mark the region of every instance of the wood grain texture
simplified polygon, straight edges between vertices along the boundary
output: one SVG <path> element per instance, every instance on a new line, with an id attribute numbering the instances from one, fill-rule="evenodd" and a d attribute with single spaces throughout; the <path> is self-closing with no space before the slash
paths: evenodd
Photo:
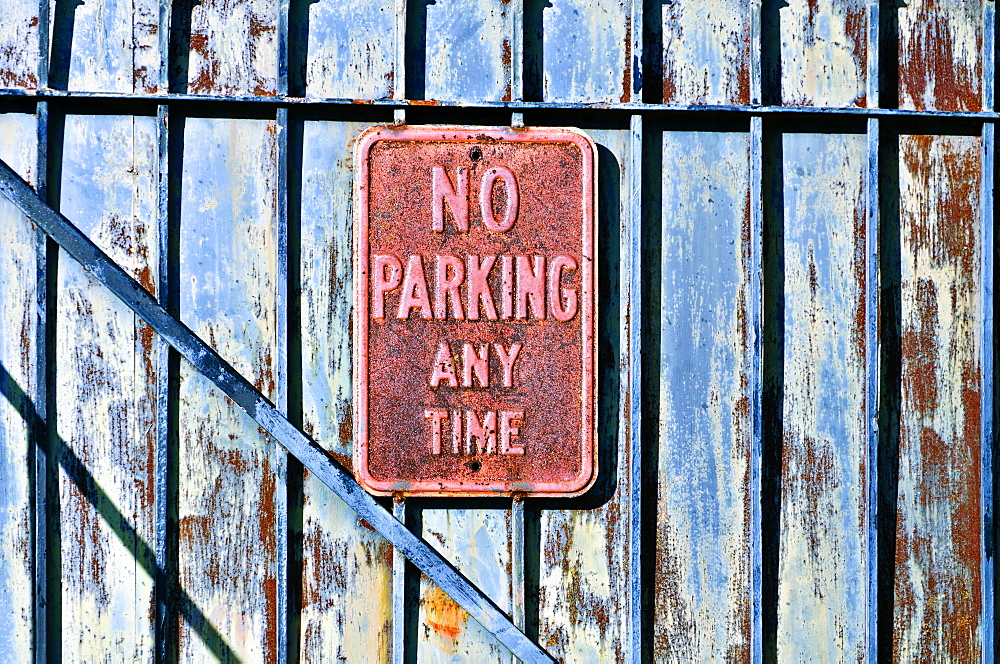
<path id="1" fill-rule="evenodd" d="M 35 365 L 38 311 L 36 305 L 37 264 L 35 259 L 36 233 L 34 225 L 4 198 L 0 200 L 0 317 L 5 330 L 0 335 L 0 363 L 5 377 L 0 378 L 0 562 L 0 661 L 29 662 L 32 656 L 32 607 L 34 595 L 32 580 L 32 523 L 30 471 L 33 399 L 42 376 Z M 35 135 L 35 116 L 27 114 L 0 114 L 0 158 L 29 182 L 33 183 L 36 159 L 34 142 L 25 138 Z"/>
<path id="2" fill-rule="evenodd" d="M 627 481 L 628 449 L 618 444 L 617 455 L 600 464 L 598 487 L 608 486 L 609 499 L 599 506 L 582 509 L 542 509 L 540 517 L 540 555 L 538 617 L 539 643 L 558 659 L 568 662 L 623 661 L 629 639 L 626 601 L 629 572 L 627 550 L 628 513 L 631 494 Z M 606 208 L 599 213 L 598 238 L 609 238 L 598 242 L 599 284 L 604 278 L 617 279 L 617 272 L 610 262 L 617 259 L 617 226 L 628 223 L 630 201 L 621 192 L 628 191 L 630 135 L 628 131 L 608 130 L 587 130 L 598 146 L 598 198 Z M 611 423 L 617 423 L 619 405 L 616 378 L 599 372 L 598 420 L 609 429 L 599 428 L 598 456 L 615 454 L 608 438 L 618 436 Z M 615 353 L 607 346 L 618 345 L 618 309 L 610 303 L 601 302 L 597 312 L 600 362 L 615 362 Z M 608 275 L 599 273 L 606 265 Z"/>
<path id="3" fill-rule="evenodd" d="M 352 460 L 352 350 L 351 319 L 353 292 L 352 156 L 355 139 L 368 124 L 323 122 L 306 122 L 303 131 L 301 262 L 302 406 L 304 431 L 349 468 Z M 391 613 L 391 547 L 383 538 L 359 523 L 356 514 L 319 480 L 307 473 L 304 481 L 301 652 L 302 661 L 387 661 L 390 655 Z"/>
<path id="4" fill-rule="evenodd" d="M 749 381 L 752 349 L 745 348 L 749 311 L 749 137 L 746 133 L 665 132 L 663 138 L 661 287 L 660 350 L 659 449 L 657 471 L 656 571 L 654 596 L 653 647 L 657 660 L 675 662 L 725 660 L 750 661 L 749 455 L 751 438 Z"/>
<path id="5" fill-rule="evenodd" d="M 786 105 L 819 106 L 865 106 L 867 95 L 867 0 L 785 0 L 779 11 L 781 72 L 781 102 Z"/>
<path id="6" fill-rule="evenodd" d="M 777 648 L 779 661 L 799 661 L 812 658 L 829 661 L 865 661 L 868 606 L 866 592 L 868 566 L 873 563 L 866 548 L 867 527 L 866 420 L 865 405 L 865 203 L 863 185 L 867 164 L 867 142 L 865 134 L 787 134 L 783 134 L 782 163 L 784 243 L 784 381 Z"/>
<path id="7" fill-rule="evenodd" d="M 631 100 L 632 82 L 632 53 L 631 0 L 549 0 L 543 12 L 543 77 L 544 101 L 586 102 L 626 102 Z"/>
<path id="8" fill-rule="evenodd" d="M 7 0 L 0 5 L 0 89 L 8 88 L 35 89 L 38 84 L 38 0 Z"/>
<path id="9" fill-rule="evenodd" d="M 979 300 L 981 296 L 979 226 L 981 149 L 979 136 L 901 136 L 899 149 L 902 340 L 901 413 L 899 427 L 899 471 L 895 559 L 894 656 L 901 661 L 979 661 L 982 635 L 981 559 L 983 522 L 980 487 L 980 409 Z"/>
<path id="10" fill-rule="evenodd" d="M 438 550 L 505 612 L 510 612 L 511 592 L 510 587 L 509 510 L 463 509 L 435 509 L 423 511 L 423 538 Z M 506 664 L 511 661 L 511 654 L 447 595 L 425 577 L 421 576 L 420 587 L 417 661 L 460 663 L 467 662 Z"/>
<path id="11" fill-rule="evenodd" d="M 52 58 L 51 81 L 61 77 L 70 90 L 152 93 L 157 91 L 160 58 L 158 37 L 159 5 L 158 0 L 103 0 L 99 2 L 79 2 L 73 8 L 61 10 L 72 15 L 72 32 L 54 31 L 54 42 L 58 47 L 70 51 L 68 60 L 56 53 Z M 68 65 L 68 72 L 57 72 L 58 66 L 62 61 Z M 59 20 L 56 25 L 68 25 L 70 20 Z M 59 17 L 58 3 L 53 3 L 55 15 Z"/>
<path id="12" fill-rule="evenodd" d="M 57 427 L 59 438 L 62 586 L 62 655 L 78 661 L 148 660 L 153 658 L 153 557 L 154 513 L 153 462 L 156 438 L 156 361 L 153 331 L 65 253 L 60 260 L 57 302 Z M 156 247 L 155 119 L 150 117 L 104 116 L 69 116 L 66 120 L 60 210 L 148 290 L 155 291 Z"/>
<path id="13" fill-rule="evenodd" d="M 425 99 L 510 101 L 511 97 L 509 74 L 511 60 L 509 0 L 437 0 L 427 5 L 426 76 Z"/>
<path id="14" fill-rule="evenodd" d="M 986 0 L 908 0 L 898 7 L 899 43 L 898 51 L 899 65 L 899 107 L 918 110 L 977 111 L 982 109 L 982 75 L 983 5 Z"/>
<path id="15" fill-rule="evenodd" d="M 179 452 L 179 582 L 211 626 L 181 622 L 180 658 L 199 662 L 211 657 L 258 661 L 276 658 L 277 588 L 275 514 L 277 491 L 284 491 L 284 479 L 274 472 L 279 452 L 256 424 L 187 363 L 182 361 L 180 381 Z M 180 318 L 269 398 L 275 398 L 277 387 L 274 380 L 276 323 L 275 124 L 267 120 L 186 119 L 179 245 Z"/>
<path id="16" fill-rule="evenodd" d="M 397 81 L 395 74 L 395 2 L 391 0 L 315 0 L 309 4 L 308 23 L 308 50 L 305 76 L 307 94 L 312 97 L 357 98 L 379 99 L 392 97 Z M 302 38 L 302 26 L 292 26 L 292 40 Z"/>
<path id="17" fill-rule="evenodd" d="M 189 91 L 198 94 L 274 96 L 277 89 L 277 39 L 278 3 L 270 0 L 203 0 L 193 6 L 191 13 L 190 60 L 187 74 Z"/>
<path id="18" fill-rule="evenodd" d="M 748 104 L 750 100 L 750 51 L 751 7 L 747 0 L 723 0 L 709 4 L 698 0 L 677 0 L 662 5 L 662 53 L 663 73 L 662 88 L 663 102 L 667 104 Z M 648 44 L 645 48 L 657 48 L 656 44 Z"/>

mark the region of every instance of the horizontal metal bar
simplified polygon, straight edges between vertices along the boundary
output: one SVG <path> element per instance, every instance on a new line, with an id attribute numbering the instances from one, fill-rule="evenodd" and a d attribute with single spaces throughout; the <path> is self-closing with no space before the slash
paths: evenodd
<path id="1" fill-rule="evenodd" d="M 86 99 L 127 102 L 148 102 L 156 104 L 185 103 L 227 104 L 233 103 L 293 107 L 367 106 L 398 108 L 415 107 L 563 110 L 611 111 L 634 113 L 674 113 L 683 112 L 764 115 L 787 115 L 802 114 L 843 115 L 857 117 L 891 117 L 958 118 L 974 120 L 997 120 L 998 112 L 923 111 L 891 108 L 735 105 L 691 105 L 632 103 L 582 103 L 511 101 L 470 101 L 324 98 L 280 96 L 235 96 L 97 92 L 49 90 L 0 89 L 0 98 Z"/>
<path id="2" fill-rule="evenodd" d="M 288 419 L 229 364 L 183 323 L 169 314 L 163 306 L 67 219 L 44 203 L 26 183 L 4 162 L 0 159 L 0 192 L 47 233 L 58 244 L 229 397 L 353 509 L 506 647 L 525 662 L 552 662 L 552 658 L 524 635 L 496 605 L 452 566 L 443 556 L 409 530 L 361 488 L 348 471 L 331 459 L 323 449 L 290 423 Z"/>

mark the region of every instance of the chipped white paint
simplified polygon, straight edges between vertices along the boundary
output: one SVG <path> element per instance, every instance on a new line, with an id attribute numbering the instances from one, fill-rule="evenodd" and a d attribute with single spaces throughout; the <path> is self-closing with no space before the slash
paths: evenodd
<path id="1" fill-rule="evenodd" d="M 0 88 L 13 88 L 32 89 L 38 86 L 38 0 L 5 0 L 0 5 Z"/>
<path id="2" fill-rule="evenodd" d="M 724 0 L 708 3 L 697 0 L 676 0 L 670 3 L 662 3 L 663 77 L 663 102 L 670 104 L 744 104 L 749 102 L 749 80 L 750 4 L 745 0 Z"/>
<path id="3" fill-rule="evenodd" d="M 316 0 L 309 4 L 308 51 L 306 70 L 306 92 L 309 97 L 381 99 L 391 97 L 397 84 L 395 73 L 395 57 L 396 49 L 394 27 L 395 17 L 394 0 Z M 291 34 L 290 40 L 301 39 L 301 34 Z M 290 63 L 291 68 L 300 64 Z"/>
<path id="4" fill-rule="evenodd" d="M 849 0 L 837 2 L 819 2 L 815 0 L 785 0 L 784 6 L 779 9 L 781 44 L 781 103 L 788 105 L 842 106 L 865 106 L 867 90 L 867 0 Z"/>
<path id="5" fill-rule="evenodd" d="M 508 3 L 501 0 L 436 0 L 427 4 L 426 99 L 453 100 L 481 100 L 498 101 L 510 98 L 508 70 L 511 56 L 509 39 L 511 14 Z M 504 65 L 505 56 L 508 64 Z"/>
<path id="6" fill-rule="evenodd" d="M 827 661 L 865 661 L 867 640 L 867 572 L 869 564 L 865 510 L 867 498 L 864 462 L 866 447 L 864 314 L 865 216 L 863 185 L 867 163 L 866 135 L 795 134 L 783 135 L 784 307 L 784 379 L 780 558 L 778 602 L 778 661 L 796 662 L 812 657 Z"/>
<path id="7" fill-rule="evenodd" d="M 276 656 L 276 565 L 274 517 L 277 490 L 284 491 L 284 479 L 274 472 L 277 456 L 274 443 L 260 433 L 258 426 L 183 361 L 181 367 L 179 441 L 179 555 L 180 583 L 217 636 L 196 623 L 181 619 L 180 655 L 183 660 L 202 661 L 212 657 L 259 661 Z M 180 229 L 180 313 L 183 320 L 266 395 L 274 399 L 276 262 L 275 200 L 275 126 L 269 121 L 188 118 L 186 122 Z"/>
<path id="8" fill-rule="evenodd" d="M 307 434 L 349 467 L 352 456 L 351 312 L 353 299 L 352 157 L 354 141 L 367 124 L 320 122 L 306 122 L 303 136 L 301 262 L 302 401 L 303 427 Z M 385 661 L 389 658 L 391 617 L 391 548 L 383 538 L 358 523 L 357 515 L 315 477 L 307 473 L 304 481 L 301 640 L 301 661 Z"/>
<path id="9" fill-rule="evenodd" d="M 0 304 L 0 318 L 4 325 L 0 338 L 0 364 L 9 378 L 0 380 L 0 562 L 0 661 L 30 662 L 32 653 L 31 615 L 34 598 L 31 569 L 32 560 L 31 543 L 32 518 L 29 479 L 30 422 L 34 396 L 40 379 L 34 360 L 36 350 L 37 310 L 34 305 L 37 279 L 35 258 L 36 234 L 33 226 L 5 199 L 0 199 Z M 35 161 L 35 142 L 24 138 L 34 136 L 35 116 L 26 114 L 0 114 L 0 158 L 31 183 L 34 179 Z"/>
<path id="10" fill-rule="evenodd" d="M 195 93 L 233 95 L 275 95 L 277 87 L 277 38 L 276 34 L 278 3 L 271 0 L 242 0 L 235 2 L 224 0 L 203 0 L 193 7 L 191 17 L 191 47 L 188 74 L 189 91 Z"/>
<path id="11" fill-rule="evenodd" d="M 750 647 L 749 462 L 750 438 L 749 403 L 750 349 L 743 348 L 750 296 L 745 229 L 749 223 L 749 136 L 743 133 L 664 132 L 663 139 L 661 318 L 658 477 L 655 592 L 654 651 L 658 661 L 682 662 L 748 658 Z"/>
<path id="12" fill-rule="evenodd" d="M 625 102 L 631 100 L 631 59 L 630 46 L 631 28 L 629 24 L 632 0 L 549 0 L 543 12 L 544 101 L 587 102 Z"/>
<path id="13" fill-rule="evenodd" d="M 101 0 L 101 2 L 81 2 L 66 12 L 72 15 L 73 33 L 69 35 L 54 31 L 53 36 L 62 47 L 66 38 L 72 39 L 71 56 L 69 60 L 68 89 L 90 91 L 129 92 L 156 92 L 160 54 L 158 36 L 159 3 L 155 0 Z M 53 68 L 51 72 L 53 80 L 66 74 Z M 57 3 L 53 2 L 51 11 L 53 24 L 57 13 Z M 51 59 L 55 65 L 60 58 L 57 52 Z"/>

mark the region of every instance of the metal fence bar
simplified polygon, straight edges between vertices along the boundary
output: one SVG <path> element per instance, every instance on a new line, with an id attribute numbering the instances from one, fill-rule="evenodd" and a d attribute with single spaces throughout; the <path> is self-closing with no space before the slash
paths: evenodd
<path id="1" fill-rule="evenodd" d="M 512 615 L 515 626 L 523 632 L 526 631 L 525 590 L 525 504 L 524 497 L 520 495 L 515 495 L 512 500 L 510 531 L 511 561 L 511 595 Z M 516 655 L 512 655 L 512 664 L 517 664 L 521 661 Z"/>
<path id="2" fill-rule="evenodd" d="M 752 0 L 751 13 L 750 58 L 750 104 L 754 106 L 762 104 L 763 94 L 762 45 L 762 31 L 763 27 L 762 20 L 762 0 Z"/>
<path id="3" fill-rule="evenodd" d="M 631 81 L 632 89 L 628 91 L 628 98 L 630 102 L 642 99 L 643 73 L 642 69 L 643 55 L 643 0 L 632 0 L 630 10 L 629 21 L 631 36 L 629 47 L 632 57 L 631 62 L 625 64 L 631 69 Z"/>
<path id="4" fill-rule="evenodd" d="M 406 567 L 406 559 L 400 550 L 394 546 L 392 560 L 392 664 L 405 664 L 406 648 L 406 584 L 407 580 Z M 406 502 L 404 496 L 394 496 L 393 509 L 393 516 L 406 528 Z"/>
<path id="5" fill-rule="evenodd" d="M 763 656 L 762 533 L 762 458 L 763 449 L 761 395 L 763 386 L 762 339 L 763 320 L 762 305 L 763 197 L 763 117 L 755 116 L 750 119 L 750 247 L 749 304 L 747 334 L 744 345 L 751 353 L 749 390 L 751 431 L 749 454 L 750 483 L 748 500 L 750 505 L 750 540 L 749 545 L 751 585 L 750 592 L 751 611 L 750 638 L 751 662 L 761 663 Z"/>
<path id="6" fill-rule="evenodd" d="M 628 643 L 625 649 L 626 661 L 641 662 L 643 655 L 642 576 L 642 456 L 642 257 L 643 217 L 642 213 L 643 191 L 643 119 L 641 115 L 633 115 L 630 122 L 630 132 L 627 203 L 628 213 L 621 226 L 620 244 L 621 268 L 621 312 L 620 346 L 624 355 L 621 362 L 620 406 L 619 444 L 628 450 L 627 482 L 629 493 L 627 537 L 628 583 L 627 611 L 628 627 Z M 659 183 L 661 174 L 649 174 L 651 181 Z"/>
<path id="7" fill-rule="evenodd" d="M 276 233 L 277 237 L 276 294 L 276 317 L 275 392 L 272 396 L 276 408 L 287 417 L 289 380 L 288 361 L 289 338 L 288 239 L 288 141 L 289 131 L 288 108 L 278 108 L 276 121 L 277 129 Z M 278 663 L 282 664 L 288 660 L 289 650 L 293 645 L 289 643 L 289 510 L 288 477 L 290 462 L 287 450 L 276 448 L 275 453 L 275 524 L 277 596 L 276 600 L 277 648 Z"/>
<path id="8" fill-rule="evenodd" d="M 981 586 L 983 612 L 982 649 L 984 663 L 991 664 L 994 660 L 994 553 L 995 541 L 993 507 L 994 392 L 994 317 L 993 308 L 994 286 L 994 237 L 993 228 L 994 206 L 995 128 L 992 122 L 983 125 L 982 144 L 982 160 L 981 261 L 980 341 L 981 345 L 981 451 L 982 476 L 981 481 L 981 501 L 983 536 Z"/>
<path id="9" fill-rule="evenodd" d="M 523 79 L 524 65 L 524 0 L 512 0 L 508 6 L 510 33 L 508 38 L 510 51 L 510 62 L 508 66 L 509 71 L 510 101 L 519 101 L 524 99 Z"/>
<path id="10" fill-rule="evenodd" d="M 392 99 L 396 101 L 405 99 L 406 93 L 406 67 L 405 63 L 406 45 L 407 0 L 395 0 L 395 56 Z"/>
<path id="11" fill-rule="evenodd" d="M 878 445 L 879 441 L 878 422 L 879 387 L 880 372 L 879 365 L 879 232 L 880 208 L 879 119 L 871 118 L 867 124 L 867 169 L 865 186 L 866 204 L 865 240 L 866 246 L 864 297 L 865 301 L 865 433 L 867 445 L 864 464 L 867 475 L 865 520 L 867 557 L 866 645 L 868 661 L 877 661 L 878 648 Z"/>
<path id="12" fill-rule="evenodd" d="M 43 202 L 6 163 L 0 161 L 0 191 L 17 207 L 50 235 L 54 241 L 164 338 L 265 430 L 296 456 L 305 467 L 322 481 L 464 609 L 501 643 L 526 662 L 552 662 L 552 658 L 524 635 L 497 606 L 428 544 L 411 533 L 357 483 L 348 471 L 332 460 L 324 450 L 291 424 L 287 418 L 216 352 L 179 320 L 172 316 L 145 290 L 70 222 Z"/>

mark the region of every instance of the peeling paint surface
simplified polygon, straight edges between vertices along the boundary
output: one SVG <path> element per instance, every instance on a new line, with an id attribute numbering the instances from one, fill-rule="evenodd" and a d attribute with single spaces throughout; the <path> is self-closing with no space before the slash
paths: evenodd
<path id="1" fill-rule="evenodd" d="M 196 94 L 244 95 L 273 96 L 277 90 L 277 4 L 271 0 L 203 0 L 194 5 L 191 11 L 190 54 L 187 74 L 189 91 Z"/>
<path id="2" fill-rule="evenodd" d="M 662 5 L 663 75 L 662 87 L 663 104 L 748 104 L 750 99 L 750 61 L 749 52 L 751 21 L 750 3 L 743 0 L 725 0 L 721 2 L 708 3 L 697 0 L 677 0 Z"/>
<path id="3" fill-rule="evenodd" d="M 301 63 L 290 59 L 289 68 L 305 66 L 306 92 L 311 97 L 378 99 L 391 97 L 397 84 L 395 73 L 395 3 L 391 0 L 314 0 L 309 6 L 307 63 Z M 289 35 L 293 41 L 304 38 L 301 33 Z"/>
<path id="4" fill-rule="evenodd" d="M 425 98 L 447 100 L 511 100 L 509 84 L 510 48 L 509 3 L 501 0 L 437 0 L 427 5 L 427 80 Z"/>
<path id="5" fill-rule="evenodd" d="M 830 106 L 865 106 L 867 93 L 867 37 L 868 33 L 867 2 L 863 0 L 847 0 L 840 2 L 823 2 L 819 0 L 786 0 L 779 10 L 781 45 L 781 103 L 789 105 Z"/>
<path id="6" fill-rule="evenodd" d="M 274 659 L 277 641 L 275 506 L 278 491 L 284 491 L 285 479 L 274 472 L 278 451 L 246 415 L 182 360 L 180 381 L 179 466 L 179 581 L 215 632 L 182 620 L 180 634 L 180 658 L 199 662 L 219 653 L 245 660 Z M 276 261 L 275 200 L 275 125 L 269 121 L 187 118 L 185 129 L 185 144 L 199 148 L 185 152 L 180 227 L 180 317 L 266 395 L 274 397 Z"/>
<path id="7" fill-rule="evenodd" d="M 673 662 L 725 660 L 750 661 L 749 494 L 750 396 L 747 392 L 751 357 L 743 342 L 748 324 L 749 274 L 749 136 L 745 133 L 663 132 L 661 289 L 659 411 L 654 649 L 657 660 Z"/>
<path id="8" fill-rule="evenodd" d="M 629 43 L 631 38 L 630 11 L 632 0 L 549 0 L 543 11 L 544 101 L 587 102 L 626 102 L 631 100 L 632 60 Z"/>
<path id="9" fill-rule="evenodd" d="M 13 88 L 32 89 L 38 86 L 38 0 L 6 0 L 0 7 L 0 88 Z"/>
<path id="10" fill-rule="evenodd" d="M 320 122 L 305 122 L 303 140 L 301 237 L 303 430 L 349 468 L 352 457 L 352 372 L 351 313 L 353 294 L 352 154 L 355 141 L 367 124 Z M 382 537 L 358 523 L 357 515 L 316 478 L 308 474 L 304 478 L 301 661 L 388 661 L 390 656 L 392 548 Z"/>
<path id="11" fill-rule="evenodd" d="M 895 561 L 894 656 L 900 660 L 979 661 L 982 635 L 981 562 L 983 518 L 980 506 L 980 367 L 978 314 L 980 293 L 979 184 L 981 150 L 979 137 L 943 136 L 901 136 L 899 148 L 902 348 L 901 407 L 898 460 L 899 468 Z"/>
<path id="12" fill-rule="evenodd" d="M 899 108 L 921 110 L 977 111 L 982 109 L 982 79 L 983 5 L 987 0 L 907 0 L 896 8 L 899 27 Z"/>
<path id="13" fill-rule="evenodd" d="M 867 641 L 867 574 L 869 562 L 865 514 L 867 501 L 865 383 L 865 214 L 863 184 L 867 162 L 867 142 L 865 134 L 784 134 L 783 139 L 784 304 L 784 384 L 778 609 L 778 660 L 791 662 L 813 657 L 828 661 L 865 661 Z"/>
<path id="14" fill-rule="evenodd" d="M 35 258 L 36 234 L 33 225 L 5 199 L 0 204 L 0 312 L 4 327 L 0 337 L 0 364 L 6 377 L 0 381 L 0 419 L 0 568 L 0 660 L 16 662 L 30 661 L 32 656 L 31 608 L 33 604 L 31 534 L 32 510 L 28 469 L 32 431 L 30 414 L 40 378 L 35 362 L 37 323 L 36 295 L 37 267 Z M 34 134 L 36 117 L 26 114 L 0 114 L 0 157 L 30 183 L 35 180 L 35 143 L 23 138 Z"/>

